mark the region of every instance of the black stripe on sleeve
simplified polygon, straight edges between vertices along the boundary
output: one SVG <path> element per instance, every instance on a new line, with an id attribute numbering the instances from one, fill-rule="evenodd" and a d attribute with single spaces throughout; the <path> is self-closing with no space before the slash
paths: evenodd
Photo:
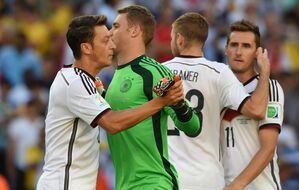
<path id="1" fill-rule="evenodd" d="M 93 82 L 91 78 L 87 76 L 87 80 L 88 84 L 91 88 L 91 90 L 93 93 L 94 95 L 96 92 L 96 88 L 95 87 L 94 80 Z"/>
<path id="2" fill-rule="evenodd" d="M 81 73 L 80 75 L 79 75 L 83 84 L 89 95 L 93 94 L 88 87 L 84 78 Z"/>
<path id="3" fill-rule="evenodd" d="M 92 93 L 88 88 L 87 84 L 86 84 L 83 76 L 82 75 L 82 70 L 81 70 L 78 68 L 74 68 L 76 74 L 80 76 L 82 82 L 89 95 L 93 94 Z"/>
<path id="4" fill-rule="evenodd" d="M 276 101 L 276 95 L 275 97 L 276 91 L 275 84 L 273 80 L 271 80 L 272 86 L 272 91 L 273 89 L 272 93 L 273 101 Z"/>
<path id="5" fill-rule="evenodd" d="M 90 83 L 87 76 L 82 73 L 80 75 L 81 79 L 84 79 L 82 80 L 84 83 L 84 87 L 85 85 L 87 89 L 88 87 L 88 90 L 86 91 L 88 91 L 92 94 L 94 94 L 93 89 L 93 87 Z"/>
<path id="6" fill-rule="evenodd" d="M 156 68 L 162 77 L 168 76 L 167 75 L 167 74 L 164 70 L 163 71 L 161 67 L 153 63 L 151 60 L 147 59 L 142 59 L 141 62 L 142 63 L 150 65 Z M 172 74 L 171 75 L 172 77 Z"/>
<path id="7" fill-rule="evenodd" d="M 96 89 L 92 82 L 93 80 L 89 74 L 80 69 L 75 67 L 74 70 L 77 75 L 80 76 L 82 82 L 89 95 L 94 94 L 96 93 Z"/>
<path id="8" fill-rule="evenodd" d="M 173 186 L 172 190 L 178 190 L 178 183 L 176 178 L 172 170 L 171 171 L 170 163 L 163 155 L 163 140 L 161 132 L 161 111 L 160 111 L 155 114 L 152 117 L 153 128 L 156 145 L 160 155 L 165 171 L 170 175 L 172 182 Z M 152 92 L 153 81 L 153 77 L 152 73 L 138 64 L 133 66 L 132 65 L 132 70 L 143 78 L 143 90 L 145 95 L 149 101 L 153 99 Z"/>
<path id="9" fill-rule="evenodd" d="M 270 80 L 270 85 L 269 90 L 270 88 L 270 94 L 269 96 L 270 98 L 271 96 L 270 101 L 275 101 L 275 92 L 273 80 Z"/>
<path id="10" fill-rule="evenodd" d="M 154 66 L 155 66 L 162 70 L 165 75 L 172 76 L 173 74 L 170 69 L 169 69 L 165 66 L 155 60 L 148 57 L 147 58 L 149 62 L 148 63 L 153 65 Z"/>
<path id="11" fill-rule="evenodd" d="M 278 91 L 277 80 L 274 81 L 275 85 L 276 93 L 275 94 L 276 100 L 278 103 L 279 99 L 279 95 Z"/>
<path id="12" fill-rule="evenodd" d="M 68 190 L 69 188 L 69 172 L 72 162 L 72 156 L 74 144 L 77 131 L 78 126 L 78 122 L 79 118 L 74 119 L 73 128 L 71 136 L 69 143 L 68 150 L 67 163 L 65 169 L 64 187 L 64 190 Z"/>
<path id="13" fill-rule="evenodd" d="M 274 80 L 270 79 L 269 94 L 269 101 L 272 102 L 278 102 L 279 100 L 279 95 L 277 81 L 278 80 Z"/>
<path id="14" fill-rule="evenodd" d="M 75 73 L 76 73 L 78 76 L 79 72 L 78 68 L 74 68 Z"/>
<path id="15" fill-rule="evenodd" d="M 271 91 L 272 87 L 272 83 L 270 79 L 269 84 L 269 102 L 272 102 L 273 100 L 272 93 L 272 89 Z"/>

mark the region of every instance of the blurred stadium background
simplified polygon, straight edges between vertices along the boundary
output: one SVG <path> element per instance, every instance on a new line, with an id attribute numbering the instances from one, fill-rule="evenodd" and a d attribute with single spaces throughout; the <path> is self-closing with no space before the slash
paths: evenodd
<path id="1" fill-rule="evenodd" d="M 44 138 L 44 120 L 47 108 L 49 87 L 57 71 L 64 65 L 72 64 L 72 55 L 65 41 L 65 34 L 69 21 L 75 16 L 89 14 L 105 14 L 108 18 L 109 27 L 116 16 L 118 8 L 132 4 L 140 4 L 149 8 L 155 16 L 157 21 L 157 26 L 155 38 L 148 49 L 148 54 L 161 62 L 172 58 L 170 47 L 170 33 L 172 21 L 181 14 L 188 11 L 196 11 L 202 13 L 207 19 L 210 25 L 209 37 L 205 46 L 205 55 L 208 59 L 222 62 L 226 62 L 224 51 L 227 30 L 230 23 L 241 18 L 248 19 L 259 25 L 262 36 L 263 47 L 268 49 L 271 62 L 272 77 L 278 80 L 284 89 L 285 97 L 285 114 L 283 127 L 279 139 L 278 147 L 281 181 L 284 190 L 299 190 L 299 184 L 299 84 L 299 0 L 157 0 L 0 0 L 0 7 L 0 190 L 6 190 L 4 186 L 7 181 L 11 190 L 21 190 L 21 184 L 28 190 L 34 189 L 43 164 Z M 114 190 L 114 173 L 105 136 L 105 131 L 101 130 L 101 156 L 98 189 L 105 190 Z M 114 72 L 115 62 L 112 66 L 102 71 L 99 75 L 107 88 Z"/>

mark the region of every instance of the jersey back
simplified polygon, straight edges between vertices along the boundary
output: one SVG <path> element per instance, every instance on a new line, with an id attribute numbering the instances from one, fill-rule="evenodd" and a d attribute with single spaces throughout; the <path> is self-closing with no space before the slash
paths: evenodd
<path id="1" fill-rule="evenodd" d="M 169 68 L 175 74 L 180 75 L 183 81 L 185 96 L 191 103 L 191 106 L 195 109 L 202 119 L 202 132 L 197 136 L 193 138 L 189 137 L 175 129 L 172 121 L 169 118 L 168 125 L 168 143 L 170 160 L 174 165 L 178 173 L 179 185 L 181 189 L 195 190 L 208 190 L 206 189 L 221 190 L 224 186 L 224 179 L 223 168 L 220 161 L 220 114 L 223 109 L 227 107 L 237 110 L 243 101 L 248 95 L 242 85 L 227 66 L 221 63 L 208 61 L 206 58 L 195 58 L 175 57 L 175 58 L 163 64 Z"/>

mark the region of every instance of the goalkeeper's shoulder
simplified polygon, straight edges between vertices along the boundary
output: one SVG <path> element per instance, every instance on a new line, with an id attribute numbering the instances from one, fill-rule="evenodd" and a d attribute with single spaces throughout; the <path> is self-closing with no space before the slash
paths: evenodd
<path id="1" fill-rule="evenodd" d="M 169 77 L 173 77 L 173 74 L 169 68 L 152 58 L 146 56 L 142 59 L 141 63 L 144 63 L 144 66 L 148 69 L 154 72 L 157 71 L 159 72 L 162 77 L 169 76 Z"/>

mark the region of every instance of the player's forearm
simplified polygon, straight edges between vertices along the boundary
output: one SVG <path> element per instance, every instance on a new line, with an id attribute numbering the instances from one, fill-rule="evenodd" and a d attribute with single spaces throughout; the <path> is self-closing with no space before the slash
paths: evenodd
<path id="1" fill-rule="evenodd" d="M 193 111 L 192 110 L 192 115 L 191 117 L 188 121 L 184 122 L 179 121 L 177 125 L 180 130 L 184 131 L 185 134 L 190 137 L 194 137 L 200 134 L 201 132 L 202 127 L 201 124 L 201 118 Z"/>
<path id="2" fill-rule="evenodd" d="M 202 118 L 192 109 L 188 106 L 187 107 L 187 108 L 179 110 L 169 112 L 169 115 L 171 115 L 172 119 L 174 122 L 176 127 L 182 131 L 187 135 L 191 137 L 199 135 L 201 131 L 201 120 Z"/>
<path id="3" fill-rule="evenodd" d="M 260 47 L 257 50 L 257 62 L 258 68 L 260 72 L 260 76 L 258 84 L 256 89 L 252 95 L 247 101 L 244 105 L 241 111 L 242 113 L 243 114 L 255 119 L 259 119 L 259 120 L 264 118 L 266 112 L 266 108 L 268 100 L 269 90 L 269 82 L 270 68 L 270 64 L 267 50 Z"/>
<path id="4" fill-rule="evenodd" d="M 106 129 L 109 133 L 114 134 L 134 126 L 135 125 L 142 121 L 151 116 L 163 108 L 165 103 L 164 103 L 162 98 L 156 98 L 136 108 L 118 111 L 109 111 L 111 112 L 105 114 L 105 117 L 101 118 L 99 122 L 99 125 Z"/>
<path id="5" fill-rule="evenodd" d="M 269 91 L 269 76 L 266 74 L 262 74 L 264 75 L 260 75 L 260 78 L 256 89 L 252 95 L 245 103 L 241 110 L 241 113 L 252 118 L 257 119 L 259 120 L 264 118 L 265 117 L 266 109 L 268 101 Z"/>
<path id="6" fill-rule="evenodd" d="M 233 185 L 239 189 L 243 189 L 257 177 L 266 167 L 273 158 L 274 152 L 274 150 L 272 149 L 267 148 L 263 148 L 259 150 L 245 169 L 233 180 L 232 185 Z"/>

